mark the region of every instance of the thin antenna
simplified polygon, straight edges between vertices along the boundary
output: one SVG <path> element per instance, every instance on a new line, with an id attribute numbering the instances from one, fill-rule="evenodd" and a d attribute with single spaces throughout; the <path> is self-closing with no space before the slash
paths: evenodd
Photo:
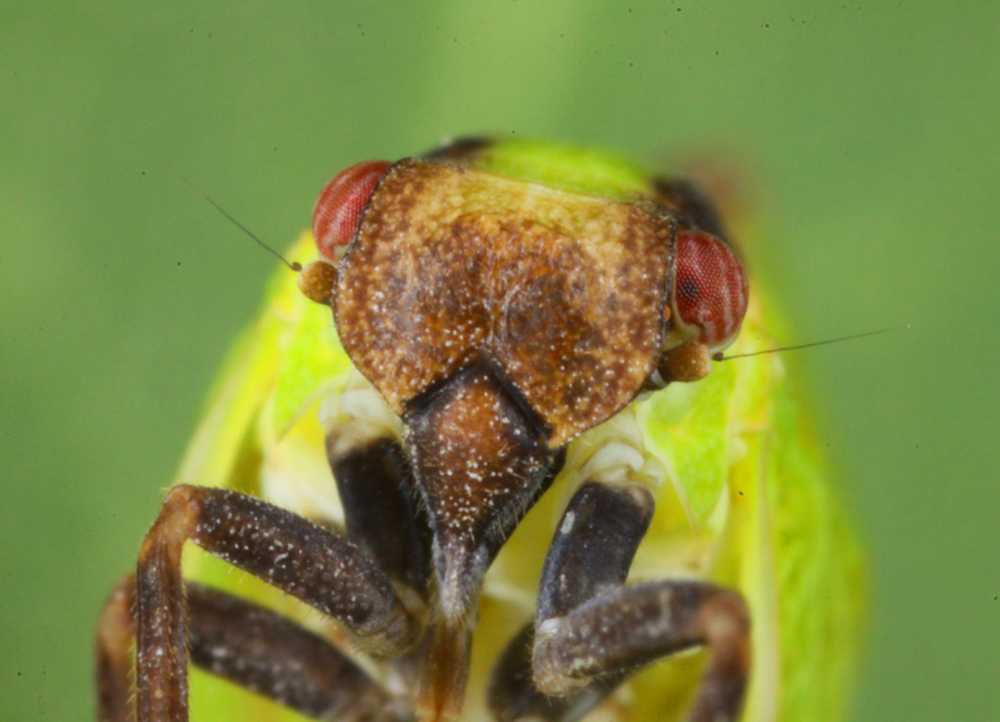
<path id="1" fill-rule="evenodd" d="M 747 353 L 724 356 L 721 351 L 712 356 L 714 361 L 726 361 L 739 358 L 743 358 L 765 354 L 787 351 L 797 350 L 835 343 L 888 333 L 911 328 L 910 324 L 856 334 L 833 339 L 809 343 L 793 346 L 770 349 Z"/>
<path id="2" fill-rule="evenodd" d="M 243 225 L 225 210 L 205 192 L 192 181 L 175 169 L 171 169 L 195 191 L 220 212 L 225 217 L 235 225 L 265 250 L 277 258 L 294 272 L 298 272 L 302 270 L 301 264 L 297 262 L 290 262 L 278 252 L 269 246 Z"/>

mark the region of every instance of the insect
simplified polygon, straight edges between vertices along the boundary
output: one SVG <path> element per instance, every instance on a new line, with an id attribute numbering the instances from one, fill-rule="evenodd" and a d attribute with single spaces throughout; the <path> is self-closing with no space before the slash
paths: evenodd
<path id="1" fill-rule="evenodd" d="M 599 152 L 547 142 L 472 140 L 454 142 L 420 158 L 358 164 L 338 174 L 322 192 L 309 233 L 288 254 L 302 273 L 276 275 L 259 319 L 231 353 L 172 490 L 141 547 L 137 571 L 118 584 L 101 617 L 97 637 L 98 718 L 108 722 L 179 722 L 191 716 L 204 720 L 575 720 L 591 712 L 614 720 L 837 720 L 848 698 L 862 613 L 863 560 L 827 480 L 826 464 L 777 354 L 719 362 L 722 349 L 745 353 L 768 347 L 779 320 L 747 277 L 737 251 L 712 205 L 687 182 L 653 178 L 636 165 Z"/>

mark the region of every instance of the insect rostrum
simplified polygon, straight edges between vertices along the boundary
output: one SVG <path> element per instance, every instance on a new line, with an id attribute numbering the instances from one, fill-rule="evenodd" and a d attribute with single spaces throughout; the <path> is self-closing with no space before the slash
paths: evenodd
<path id="1" fill-rule="evenodd" d="M 317 202 L 312 235 L 292 249 L 293 260 L 308 264 L 298 280 L 278 277 L 259 321 L 233 354 L 184 465 L 140 551 L 137 573 L 122 580 L 105 609 L 98 631 L 99 719 L 180 722 L 189 715 L 189 664 L 281 703 L 270 707 L 197 676 L 190 702 L 207 720 L 278 718 L 282 705 L 310 718 L 339 720 L 576 719 L 598 706 L 620 720 L 710 720 L 837 719 L 848 686 L 859 619 L 860 560 L 849 531 L 825 482 L 823 464 L 776 356 L 712 365 L 711 354 L 735 342 L 742 352 L 766 342 L 768 316 L 713 208 L 688 183 L 652 178 L 630 163 L 592 151 L 547 143 L 459 141 L 422 158 L 356 164 L 332 179 Z M 229 564 L 266 583 L 235 584 Z"/>

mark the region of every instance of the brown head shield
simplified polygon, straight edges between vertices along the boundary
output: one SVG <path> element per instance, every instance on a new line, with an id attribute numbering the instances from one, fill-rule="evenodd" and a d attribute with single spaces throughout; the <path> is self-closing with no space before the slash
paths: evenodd
<path id="1" fill-rule="evenodd" d="M 488 363 L 505 383 L 516 389 L 545 426 L 549 448 L 558 448 L 577 434 L 605 420 L 629 403 L 652 371 L 660 353 L 666 319 L 675 227 L 672 216 L 650 203 L 628 203 L 527 183 L 445 161 L 407 159 L 392 166 L 373 194 L 355 240 L 341 264 L 333 298 L 339 337 L 356 365 L 401 416 L 415 397 L 472 363 Z"/>

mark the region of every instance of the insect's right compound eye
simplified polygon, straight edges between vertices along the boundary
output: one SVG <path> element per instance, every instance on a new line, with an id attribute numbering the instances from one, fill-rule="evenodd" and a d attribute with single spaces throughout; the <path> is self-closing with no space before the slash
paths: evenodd
<path id="1" fill-rule="evenodd" d="M 677 237 L 677 261 L 675 285 L 675 306 L 680 322 L 699 331 L 699 341 L 713 351 L 724 349 L 735 339 L 747 309 L 748 295 L 747 279 L 739 261 L 730 249 L 720 239 L 701 231 L 681 231 Z"/>
<path id="2" fill-rule="evenodd" d="M 356 164 L 342 171 L 326 184 L 317 201 L 313 215 L 312 229 L 319 252 L 325 258 L 334 262 L 338 261 L 357 232 L 361 213 L 378 183 L 392 163 L 385 161 L 368 161 Z"/>

